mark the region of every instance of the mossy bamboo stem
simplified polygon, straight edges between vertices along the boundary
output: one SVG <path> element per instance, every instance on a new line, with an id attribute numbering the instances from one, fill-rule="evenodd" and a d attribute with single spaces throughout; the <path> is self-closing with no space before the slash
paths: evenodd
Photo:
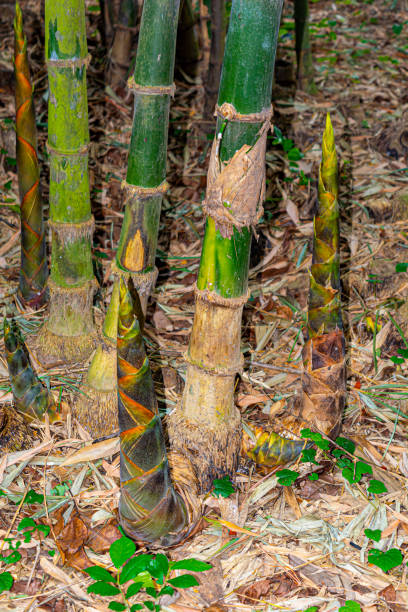
<path id="1" fill-rule="evenodd" d="M 199 478 L 202 490 L 209 490 L 214 478 L 233 474 L 238 462 L 240 447 L 240 417 L 233 400 L 235 377 L 241 366 L 240 342 L 242 310 L 247 297 L 249 259 L 252 221 L 242 228 L 232 217 L 232 229 L 226 231 L 219 226 L 216 216 L 209 211 L 207 220 L 197 284 L 195 317 L 187 357 L 186 385 L 181 403 L 169 418 L 169 431 L 172 444 L 176 451 L 187 455 Z M 242 209 L 255 205 L 255 210 L 248 211 L 255 217 L 262 195 L 265 158 L 261 138 L 267 139 L 264 122 L 270 108 L 275 55 L 283 0 L 233 0 L 224 56 L 218 100 L 218 107 L 231 109 L 231 120 L 227 111 L 218 119 L 216 132 L 219 151 L 219 159 L 216 164 L 227 170 L 235 155 L 245 152 L 246 170 L 231 179 L 232 184 L 246 180 L 252 167 L 256 168 L 255 178 L 242 203 Z M 256 160 L 249 160 L 249 152 L 256 148 L 260 150 Z M 230 202 L 223 199 L 218 208 L 231 208 Z M 210 194 L 207 186 L 207 200 Z"/>
<path id="2" fill-rule="evenodd" d="M 157 275 L 155 261 L 162 195 L 165 182 L 170 99 L 172 93 L 179 0 L 145 0 L 140 29 L 135 69 L 132 85 L 135 97 L 133 125 L 126 180 L 127 184 L 127 196 L 125 212 L 116 259 L 117 268 L 126 274 L 130 274 L 137 289 L 144 309 Z"/>
<path id="3" fill-rule="evenodd" d="M 40 360 L 56 358 L 64 362 L 79 361 L 88 357 L 95 345 L 92 301 L 95 285 L 92 263 L 92 249 L 93 218 L 91 214 L 88 177 L 88 146 L 89 142 L 86 77 L 86 68 L 88 60 L 85 25 L 85 0 L 68 0 L 64 3 L 47 0 L 45 7 L 46 39 L 46 53 L 49 83 L 48 144 L 50 159 L 50 224 L 52 231 L 52 250 L 50 288 L 50 311 L 48 320 L 40 337 Z"/>
<path id="4" fill-rule="evenodd" d="M 21 206 L 21 262 L 19 288 L 19 297 L 22 303 L 36 309 L 47 302 L 46 284 L 48 276 L 48 266 L 46 256 L 46 247 L 43 214 L 43 204 L 40 191 L 40 172 L 37 153 L 37 138 L 32 88 L 27 55 L 27 42 L 23 30 L 22 12 L 17 2 L 14 24 L 15 42 L 14 58 L 16 85 L 15 93 L 16 103 L 16 146 L 17 166 Z"/>

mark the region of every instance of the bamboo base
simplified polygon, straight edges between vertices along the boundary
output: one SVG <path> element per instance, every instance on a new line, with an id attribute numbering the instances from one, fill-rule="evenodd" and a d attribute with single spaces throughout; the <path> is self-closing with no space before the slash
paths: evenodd
<path id="1" fill-rule="evenodd" d="M 87 432 L 94 438 L 106 436 L 118 431 L 119 427 L 118 420 L 118 413 L 116 363 L 116 348 L 105 343 L 98 347 L 89 367 L 86 382 L 81 388 L 81 392 L 73 408 L 73 415 Z"/>
<path id="2" fill-rule="evenodd" d="M 96 332 L 81 336 L 67 336 L 57 335 L 50 331 L 45 323 L 36 338 L 28 342 L 30 348 L 35 354 L 36 359 L 44 369 L 49 369 L 61 365 L 82 362 L 88 359 L 97 346 L 98 340 Z"/>

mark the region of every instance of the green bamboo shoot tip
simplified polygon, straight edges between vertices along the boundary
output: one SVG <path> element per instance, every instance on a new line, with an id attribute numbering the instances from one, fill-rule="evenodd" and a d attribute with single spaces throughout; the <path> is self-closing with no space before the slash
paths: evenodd
<path id="1" fill-rule="evenodd" d="M 322 146 L 322 159 L 319 171 L 319 196 L 324 192 L 331 192 L 336 199 L 338 195 L 337 165 L 337 156 L 335 146 L 334 132 L 329 112 L 328 114 L 327 112 L 326 119 L 325 129 L 323 133 Z"/>

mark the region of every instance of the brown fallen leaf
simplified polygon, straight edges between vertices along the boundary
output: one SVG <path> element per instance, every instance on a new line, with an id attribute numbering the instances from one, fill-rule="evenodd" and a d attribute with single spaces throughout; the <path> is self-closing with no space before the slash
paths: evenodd
<path id="1" fill-rule="evenodd" d="M 248 586 L 239 587 L 236 591 L 238 597 L 243 604 L 254 604 L 264 597 L 269 594 L 270 586 L 271 582 L 269 578 L 265 578 L 255 582 Z"/>
<path id="2" fill-rule="evenodd" d="M 89 535 L 87 542 L 87 546 L 92 549 L 96 553 L 104 553 L 108 551 L 112 542 L 118 539 L 121 535 L 118 529 L 118 522 L 114 519 L 110 519 L 106 524 L 99 528 L 93 528 Z"/>
<path id="3" fill-rule="evenodd" d="M 88 530 L 83 520 L 77 515 L 72 517 L 70 521 L 63 527 L 58 536 L 56 542 L 64 563 L 76 569 L 82 570 L 94 564 L 90 560 L 85 551 L 84 546 L 88 539 Z M 58 519 L 55 531 L 55 533 L 60 530 L 62 514 Z"/>

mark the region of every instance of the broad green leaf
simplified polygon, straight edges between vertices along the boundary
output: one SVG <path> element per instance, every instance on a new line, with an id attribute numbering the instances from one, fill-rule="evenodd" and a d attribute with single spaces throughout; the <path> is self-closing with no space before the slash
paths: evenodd
<path id="1" fill-rule="evenodd" d="M 318 463 L 315 459 L 316 453 L 316 449 L 312 448 L 308 448 L 310 449 L 306 449 L 302 450 L 302 454 L 301 461 L 305 463 L 308 462 L 318 465 Z"/>
<path id="2" fill-rule="evenodd" d="M 37 493 L 32 489 L 30 489 L 25 497 L 24 502 L 25 503 L 32 504 L 37 503 L 42 504 L 44 501 L 44 496 Z"/>
<path id="3" fill-rule="evenodd" d="M 189 588 L 194 586 L 198 586 L 199 584 L 197 580 L 193 575 L 189 574 L 185 574 L 168 580 L 169 583 L 173 586 L 177 588 Z"/>
<path id="4" fill-rule="evenodd" d="M 171 570 L 182 569 L 187 570 L 195 572 L 201 572 L 206 571 L 212 568 L 212 564 L 192 558 L 190 559 L 185 559 L 175 562 L 171 564 Z"/>
<path id="5" fill-rule="evenodd" d="M 111 573 L 104 568 L 97 566 L 91 566 L 84 570 L 89 576 L 95 580 L 98 580 L 108 582 L 114 582 L 115 580 Z"/>
<path id="6" fill-rule="evenodd" d="M 347 451 L 351 454 L 354 454 L 356 446 L 354 442 L 346 438 L 342 437 L 337 437 L 335 441 L 339 446 Z"/>
<path id="7" fill-rule="evenodd" d="M 167 595 L 171 596 L 173 595 L 175 591 L 174 590 L 170 585 L 165 585 L 160 591 L 157 596 L 159 597 L 163 595 Z"/>
<path id="8" fill-rule="evenodd" d="M 383 552 L 381 550 L 375 549 L 370 550 L 368 554 L 368 562 L 375 565 L 381 569 L 386 572 L 400 565 L 403 561 L 403 556 L 400 550 L 395 548 L 392 548 L 387 551 Z"/>
<path id="9" fill-rule="evenodd" d="M 40 524 L 36 526 L 37 531 L 41 532 L 44 536 L 45 537 L 47 537 L 48 536 L 50 532 L 50 528 L 48 525 Z"/>
<path id="10" fill-rule="evenodd" d="M 156 598 L 157 594 L 157 592 L 155 588 L 153 587 L 146 587 L 146 589 L 145 589 L 147 594 L 154 598 Z"/>
<path id="11" fill-rule="evenodd" d="M 364 530 L 366 537 L 376 542 L 379 542 L 381 539 L 381 534 L 382 534 L 381 530 L 377 529 L 373 530 L 368 528 Z"/>
<path id="12" fill-rule="evenodd" d="M 122 612 L 126 610 L 126 605 L 120 602 L 113 601 L 109 603 L 108 608 L 117 612 Z"/>
<path id="13" fill-rule="evenodd" d="M 129 586 L 126 592 L 126 598 L 129 599 L 140 591 L 143 586 L 143 582 L 135 582 Z"/>
<path id="14" fill-rule="evenodd" d="M 383 482 L 380 481 L 375 479 L 371 479 L 368 486 L 367 490 L 369 493 L 378 494 L 385 493 L 388 491 L 386 487 Z"/>
<path id="15" fill-rule="evenodd" d="M 312 473 L 308 475 L 309 480 L 312 481 L 317 481 L 319 479 L 319 475 L 315 472 L 316 473 Z"/>
<path id="16" fill-rule="evenodd" d="M 165 554 L 157 554 L 156 557 L 151 559 L 147 568 L 147 570 L 152 576 L 158 580 L 159 584 L 163 584 L 164 578 L 167 574 L 169 567 L 169 562 Z"/>
<path id="17" fill-rule="evenodd" d="M 321 434 L 317 432 L 313 432 L 310 428 L 305 428 L 301 430 L 300 435 L 303 438 L 309 439 L 313 441 L 316 445 L 316 446 L 322 450 L 329 450 L 330 446 L 329 441 L 323 438 Z"/>
<path id="18" fill-rule="evenodd" d="M 130 612 L 135 612 L 136 610 L 140 610 L 144 607 L 143 606 L 142 604 L 135 603 L 137 604 L 133 604 L 130 609 Z"/>
<path id="19" fill-rule="evenodd" d="M 286 469 L 275 472 L 278 479 L 278 484 L 282 485 L 283 486 L 291 486 L 295 481 L 298 478 L 299 474 L 298 472 L 287 469 Z"/>
<path id="20" fill-rule="evenodd" d="M 5 572 L 0 573 L 0 594 L 4 591 L 10 590 L 12 588 L 14 580 L 12 575 L 7 571 L 3 571 Z"/>
<path id="21" fill-rule="evenodd" d="M 11 564 L 16 563 L 21 560 L 22 556 L 21 553 L 16 550 L 13 550 L 8 556 L 2 557 L 0 555 L 0 560 L 6 564 Z"/>
<path id="22" fill-rule="evenodd" d="M 120 590 L 115 586 L 104 581 L 98 581 L 88 586 L 87 591 L 89 593 L 93 593 L 104 596 L 113 596 L 119 594 Z"/>
<path id="23" fill-rule="evenodd" d="M 351 600 L 346 600 L 345 605 L 340 607 L 338 612 L 362 612 L 361 606 L 358 602 Z"/>
<path id="24" fill-rule="evenodd" d="M 226 498 L 235 492 L 235 489 L 229 477 L 227 477 L 220 479 L 214 479 L 213 482 L 213 493 L 212 491 L 213 496 L 218 497 L 220 496 Z"/>
<path id="25" fill-rule="evenodd" d="M 130 539 L 124 536 L 113 542 L 110 547 L 109 553 L 112 561 L 116 568 L 120 567 L 134 554 L 136 550 L 136 546 L 134 542 Z"/>
<path id="26" fill-rule="evenodd" d="M 141 554 L 129 560 L 123 567 L 120 575 L 119 584 L 125 584 L 128 580 L 133 579 L 139 574 L 147 570 L 152 559 L 153 559 L 153 555 L 149 554 Z"/>
<path id="27" fill-rule="evenodd" d="M 149 610 L 153 611 L 155 608 L 155 606 L 153 602 L 149 600 L 145 600 L 143 603 Z"/>
<path id="28" fill-rule="evenodd" d="M 355 465 L 355 482 L 359 482 L 361 479 L 362 475 L 367 474 L 372 474 L 372 467 L 368 464 L 363 461 L 357 461 Z"/>
<path id="29" fill-rule="evenodd" d="M 32 529 L 38 527 L 33 519 L 29 517 L 24 517 L 19 523 L 17 527 L 17 531 L 22 531 L 29 528 Z"/>
<path id="30" fill-rule="evenodd" d="M 408 270 L 408 263 L 397 263 L 395 267 L 395 271 L 396 273 L 405 272 Z"/>

